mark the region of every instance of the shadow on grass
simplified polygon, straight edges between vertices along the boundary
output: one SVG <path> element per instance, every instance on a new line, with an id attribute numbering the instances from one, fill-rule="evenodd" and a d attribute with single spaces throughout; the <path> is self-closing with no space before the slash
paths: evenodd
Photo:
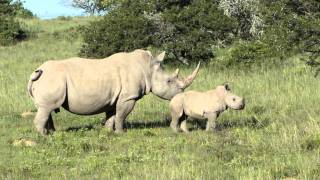
<path id="1" fill-rule="evenodd" d="M 159 121 L 140 121 L 126 122 L 125 127 L 128 129 L 137 129 L 150 128 L 154 128 L 169 127 L 170 125 L 170 120 L 166 119 L 167 120 Z"/>
<path id="2" fill-rule="evenodd" d="M 169 127 L 170 123 L 170 120 L 166 119 L 167 120 L 159 121 L 143 121 L 139 120 L 127 122 L 125 122 L 125 128 L 128 129 L 139 129 L 150 128 L 154 128 Z M 71 132 L 83 131 L 87 131 L 98 128 L 94 126 L 98 125 L 103 126 L 104 126 L 105 120 L 102 120 L 100 123 L 94 124 L 83 125 L 70 127 L 62 131 Z"/>
<path id="3" fill-rule="evenodd" d="M 76 132 L 81 130 L 82 131 L 88 131 L 94 129 L 95 129 L 94 125 L 93 125 L 89 124 L 91 125 L 86 125 L 78 126 L 70 127 L 62 131 L 71 132 Z"/>
<path id="4" fill-rule="evenodd" d="M 216 125 L 216 130 L 221 131 L 225 129 L 229 129 L 239 127 L 247 127 L 253 129 L 260 129 L 266 127 L 270 124 L 270 120 L 268 118 L 262 119 L 258 119 L 257 117 L 253 116 L 249 117 L 240 119 L 236 119 L 230 120 L 232 119 L 225 120 L 221 122 L 218 121 Z M 192 124 L 192 128 L 190 128 L 191 132 L 192 130 L 196 130 L 197 128 L 198 127 L 203 130 L 207 127 L 206 126 L 207 120 L 202 120 L 192 119 L 194 120 L 188 122 Z"/>
<path id="5" fill-rule="evenodd" d="M 260 119 L 254 116 L 238 119 L 232 119 L 225 120 L 221 122 L 217 122 L 216 130 L 221 131 L 225 129 L 229 129 L 239 127 L 247 127 L 253 129 L 260 129 L 266 127 L 271 123 L 269 119 L 268 118 Z M 138 120 L 127 122 L 125 124 L 125 128 L 128 129 L 134 129 L 155 128 L 163 128 L 170 127 L 170 124 L 171 120 L 169 119 L 164 119 L 166 120 L 158 121 L 144 121 Z M 206 127 L 206 120 L 201 120 L 193 119 L 187 122 L 191 124 L 190 131 L 194 131 L 195 130 L 200 129 L 204 130 Z M 88 124 L 90 125 L 86 125 L 70 127 L 64 130 L 64 131 L 68 132 L 87 131 L 91 130 L 96 128 L 94 124 Z M 97 123 L 102 126 L 103 126 L 103 123 Z"/>

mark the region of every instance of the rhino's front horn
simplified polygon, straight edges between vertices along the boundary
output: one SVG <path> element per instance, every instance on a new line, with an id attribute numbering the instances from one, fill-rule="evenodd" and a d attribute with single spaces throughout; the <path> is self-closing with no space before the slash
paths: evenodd
<path id="1" fill-rule="evenodd" d="M 188 87 L 190 84 L 191 86 L 191 84 L 195 78 L 199 70 L 200 64 L 200 62 L 199 62 L 196 68 L 192 73 L 192 74 L 188 76 L 188 77 L 183 80 L 183 84 L 182 88 L 184 89 Z"/>

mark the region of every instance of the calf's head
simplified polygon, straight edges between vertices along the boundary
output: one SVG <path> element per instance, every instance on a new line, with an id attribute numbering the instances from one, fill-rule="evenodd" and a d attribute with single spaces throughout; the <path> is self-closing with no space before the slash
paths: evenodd
<path id="1" fill-rule="evenodd" d="M 165 51 L 160 54 L 152 60 L 151 87 L 151 92 L 161 98 L 169 100 L 173 98 L 176 94 L 180 93 L 192 83 L 196 76 L 199 70 L 200 62 L 197 66 L 193 73 L 188 76 L 189 77 L 183 78 L 179 77 L 179 69 L 175 69 L 177 70 L 172 74 L 168 74 L 166 73 L 161 65 L 162 60 L 163 61 L 165 54 Z"/>
<path id="2" fill-rule="evenodd" d="M 245 105 L 245 101 L 244 98 L 238 96 L 232 93 L 229 85 L 225 83 L 226 84 L 217 87 L 217 89 L 222 95 L 224 99 L 224 101 L 227 106 L 228 107 L 232 109 L 239 110 L 240 110 L 244 109 Z"/>

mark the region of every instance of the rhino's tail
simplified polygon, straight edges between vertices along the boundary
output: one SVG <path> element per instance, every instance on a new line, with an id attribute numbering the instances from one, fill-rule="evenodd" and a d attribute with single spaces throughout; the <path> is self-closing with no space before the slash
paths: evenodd
<path id="1" fill-rule="evenodd" d="M 28 90 L 29 95 L 32 97 L 33 97 L 32 86 L 33 82 L 39 79 L 43 72 L 41 69 L 39 69 L 35 71 L 31 76 L 29 80 L 27 88 Z"/>

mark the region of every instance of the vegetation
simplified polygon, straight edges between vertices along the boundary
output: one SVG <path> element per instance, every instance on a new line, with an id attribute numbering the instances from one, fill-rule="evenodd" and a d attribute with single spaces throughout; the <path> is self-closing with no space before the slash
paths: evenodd
<path id="1" fill-rule="evenodd" d="M 223 15 L 222 11 L 217 8 L 217 3 L 212 3 L 208 1 L 182 1 L 173 2 L 161 1 L 145 3 L 144 1 L 120 1 L 121 3 L 117 2 L 116 6 L 107 13 L 104 19 L 93 23 L 88 26 L 84 33 L 84 44 L 81 51 L 81 55 L 91 57 L 104 57 L 119 51 L 129 51 L 138 48 L 146 48 L 150 47 L 163 49 L 167 51 L 170 59 L 174 59 L 187 64 L 190 59 L 194 60 L 198 59 L 203 60 L 209 60 L 213 57 L 213 53 L 211 47 L 216 40 L 228 40 L 228 34 L 232 31 L 233 27 L 231 19 Z M 118 37 L 124 40 L 119 43 Z"/>
<path id="2" fill-rule="evenodd" d="M 35 18 L 35 15 L 29 10 L 23 7 L 23 1 L 19 0 L 13 0 L 15 1 L 11 1 L 11 7 L 13 8 L 13 12 L 16 17 L 23 18 Z"/>
<path id="3" fill-rule="evenodd" d="M 24 8 L 23 9 L 22 3 L 20 0 L 16 1 L 8 0 L 3 0 L 1 1 L 0 2 L 0 46 L 11 45 L 28 37 L 28 32 L 22 28 L 22 26 L 20 22 L 14 19 L 18 17 L 23 18 L 31 18 L 35 16 L 28 10 Z"/>
<path id="4" fill-rule="evenodd" d="M 209 133 L 202 131 L 204 121 L 189 121 L 189 127 L 194 130 L 189 134 L 173 134 L 168 124 L 168 102 L 149 94 L 139 101 L 128 120 L 126 134 L 118 135 L 107 131 L 99 124 L 103 114 L 95 116 L 77 116 L 63 110 L 54 116 L 57 132 L 47 137 L 42 137 L 34 130 L 33 123 L 34 114 L 24 117 L 20 115 L 25 111 L 36 111 L 26 91 L 26 86 L 29 76 L 33 70 L 45 61 L 51 59 L 61 59 L 76 56 L 81 48 L 81 38 L 70 34 L 76 34 L 79 25 L 87 24 L 96 19 L 86 18 L 75 18 L 71 20 L 42 20 L 36 19 L 24 20 L 27 28 L 37 33 L 37 37 L 12 46 L 0 48 L 0 97 L 1 101 L 0 108 L 0 179 L 66 179 L 73 178 L 90 179 L 94 178 L 125 179 L 270 179 L 292 178 L 303 179 L 317 179 L 320 175 L 319 166 L 320 144 L 320 119 L 318 102 L 320 101 L 318 90 L 320 86 L 309 67 L 299 60 L 304 55 L 296 55 L 287 59 L 289 63 L 283 66 L 269 68 L 268 66 L 246 68 L 232 67 L 226 68 L 222 64 L 230 54 L 228 49 L 216 49 L 216 56 L 212 62 L 206 66 L 202 66 L 198 76 L 189 90 L 207 90 L 226 81 L 232 82 L 234 93 L 245 96 L 247 105 L 244 111 L 238 112 L 228 110 L 219 118 L 217 132 Z M 36 146 L 15 146 L 15 141 L 21 139 L 36 141 Z M 191 70 L 182 68 L 182 75 Z"/>
<path id="5" fill-rule="evenodd" d="M 295 1 L 283 0 L 247 0 L 235 1 L 229 0 L 211 1 L 203 0 L 143 1 L 115 0 L 87 1 L 100 3 L 98 7 L 109 11 L 104 17 L 75 18 L 62 16 L 52 20 L 44 20 L 21 17 L 17 11 L 20 1 L 15 5 L 10 0 L 0 1 L 0 45 L 12 45 L 0 48 L 0 103 L 0 179 L 68 179 L 73 178 L 90 179 L 228 179 L 282 179 L 286 178 L 307 179 L 318 179 L 320 175 L 319 165 L 320 147 L 320 107 L 316 105 L 320 100 L 318 79 L 313 76 L 320 72 L 319 52 L 320 20 L 320 3 L 316 0 Z M 155 51 L 166 50 L 169 55 L 165 62 L 189 64 L 198 61 L 206 61 L 194 82 L 189 89 L 205 91 L 227 81 L 232 83 L 234 92 L 246 98 L 246 109 L 240 112 L 228 110 L 219 117 L 215 134 L 204 132 L 205 121 L 190 120 L 188 125 L 192 130 L 191 134 L 173 133 L 169 126 L 168 102 L 151 95 L 146 96 L 139 101 L 127 120 L 127 133 L 119 135 L 108 131 L 100 124 L 103 114 L 94 116 L 79 116 L 63 111 L 53 115 L 57 131 L 52 135 L 43 138 L 34 130 L 33 121 L 36 109 L 26 91 L 26 86 L 30 73 L 45 61 L 62 59 L 79 55 L 91 57 L 104 57 L 119 51 L 130 51 L 137 48 L 148 48 Z M 34 37 L 16 44 L 20 37 Z M 185 74 L 191 70 L 183 66 L 180 73 Z M 18 143 L 27 141 L 36 143 L 29 146 Z M 173 71 L 173 67 L 167 65 L 168 71 Z"/>
<path id="6" fill-rule="evenodd" d="M 98 4 L 108 10 L 103 19 L 89 25 L 84 32 L 84 44 L 81 50 L 81 55 L 89 57 L 104 57 L 123 50 L 129 51 L 138 48 L 158 48 L 166 50 L 169 54 L 170 60 L 187 64 L 199 61 L 212 61 L 215 55 L 214 47 L 228 47 L 232 44 L 238 44 L 241 53 L 243 49 L 250 56 L 256 56 L 252 62 L 259 62 L 268 57 L 282 61 L 284 57 L 303 52 L 311 53 L 310 58 L 312 62 L 319 53 L 320 21 L 320 3 L 316 0 L 298 1 L 284 0 L 271 1 L 255 0 L 242 0 L 238 1 L 228 0 L 220 0 L 210 1 L 206 0 L 194 1 L 190 0 L 160 1 L 150 1 L 146 2 L 142 0 L 133 1 L 127 0 L 116 1 L 102 0 Z M 236 56 L 236 60 L 229 60 L 236 64 L 248 61 L 246 56 L 233 51 L 231 57 Z M 121 37 L 122 42 L 112 37 Z"/>

